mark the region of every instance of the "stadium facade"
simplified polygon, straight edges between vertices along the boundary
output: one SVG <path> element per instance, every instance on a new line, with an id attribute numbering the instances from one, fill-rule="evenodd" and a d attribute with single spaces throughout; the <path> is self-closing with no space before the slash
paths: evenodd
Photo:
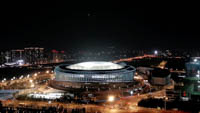
<path id="1" fill-rule="evenodd" d="M 62 65 L 57 66 L 54 70 L 55 74 L 55 78 L 51 83 L 50 85 L 54 88 L 71 91 L 75 91 L 75 90 L 79 91 L 84 90 L 97 90 L 105 89 L 103 90 L 109 89 L 113 89 L 126 87 L 126 88 L 132 85 L 133 83 L 133 78 L 136 70 L 133 66 L 116 64 L 111 62 L 106 62 L 99 61 L 95 62 L 85 62 L 69 65 L 64 64 Z"/>

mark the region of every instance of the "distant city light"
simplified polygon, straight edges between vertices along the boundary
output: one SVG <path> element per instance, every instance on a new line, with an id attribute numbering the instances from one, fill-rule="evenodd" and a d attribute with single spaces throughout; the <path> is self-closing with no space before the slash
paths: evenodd
<path id="1" fill-rule="evenodd" d="M 23 77 L 23 75 L 21 75 L 19 79 L 22 79 Z"/>
<path id="2" fill-rule="evenodd" d="M 30 80 L 28 81 L 32 83 L 33 81 L 34 80 Z"/>
<path id="3" fill-rule="evenodd" d="M 109 102 L 113 102 L 114 100 L 114 96 L 109 96 L 108 99 Z"/>
<path id="4" fill-rule="evenodd" d="M 48 74 L 49 72 L 47 69 L 46 73 Z"/>
<path id="5" fill-rule="evenodd" d="M 158 53 L 157 49 L 156 51 L 155 49 L 154 54 L 157 55 Z"/>
<path id="6" fill-rule="evenodd" d="M 25 60 L 18 60 L 17 63 L 20 67 L 21 66 L 25 64 L 24 61 Z"/>
<path id="7" fill-rule="evenodd" d="M 130 94 L 133 95 L 133 91 L 130 91 Z"/>
<path id="8" fill-rule="evenodd" d="M 31 84 L 32 89 L 35 85 L 33 84 Z"/>
<path id="9" fill-rule="evenodd" d="M 197 59 L 195 57 L 194 62 L 197 62 Z"/>

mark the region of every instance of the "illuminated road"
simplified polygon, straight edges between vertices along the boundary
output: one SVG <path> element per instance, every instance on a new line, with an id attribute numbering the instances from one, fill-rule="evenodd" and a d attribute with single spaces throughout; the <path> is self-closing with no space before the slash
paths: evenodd
<path id="1" fill-rule="evenodd" d="M 116 63 L 126 61 L 130 62 L 131 61 L 139 59 L 148 58 L 154 58 L 158 56 L 155 55 L 142 55 L 144 56 L 139 56 L 128 58 L 120 59 L 112 62 Z"/>
<path id="2" fill-rule="evenodd" d="M 62 106 L 68 110 L 76 108 L 86 108 L 87 113 L 94 113 L 98 111 L 102 113 L 185 113 L 187 112 L 168 110 L 163 110 L 151 108 L 148 108 L 140 107 L 136 104 L 142 99 L 148 98 L 149 95 L 153 96 L 157 96 L 160 97 L 165 95 L 165 91 L 163 90 L 161 91 L 154 92 L 150 94 L 147 94 L 139 95 L 123 98 L 122 99 L 112 102 L 108 102 L 103 105 L 98 105 L 80 104 L 76 104 L 70 103 L 66 104 L 66 103 L 55 102 L 47 103 L 49 102 L 37 101 L 21 101 L 17 100 L 7 101 L 4 102 L 4 105 L 9 106 L 15 106 L 15 107 L 23 105 L 24 106 L 28 106 L 34 108 L 41 109 L 39 108 L 50 106 L 56 106 L 54 107 Z"/>

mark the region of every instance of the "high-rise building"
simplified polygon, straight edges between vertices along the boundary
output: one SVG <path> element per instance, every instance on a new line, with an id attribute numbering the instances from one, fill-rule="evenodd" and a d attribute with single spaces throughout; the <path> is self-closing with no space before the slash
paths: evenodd
<path id="1" fill-rule="evenodd" d="M 66 56 L 65 51 L 60 51 L 59 58 L 60 56 L 60 62 L 64 62 L 66 60 Z"/>
<path id="2" fill-rule="evenodd" d="M 66 56 L 64 51 L 62 51 L 52 50 L 52 61 L 53 63 L 64 62 L 66 60 Z"/>
<path id="3" fill-rule="evenodd" d="M 23 60 L 24 58 L 24 50 L 20 49 L 16 49 L 18 50 L 11 50 L 11 58 L 12 62 L 16 62 L 18 60 Z"/>
<path id="4" fill-rule="evenodd" d="M 58 62 L 59 58 L 58 57 L 58 53 L 60 53 L 56 50 L 52 50 L 52 63 L 54 63 Z"/>
<path id="5" fill-rule="evenodd" d="M 34 47 L 28 47 L 30 48 L 26 48 L 24 49 L 25 55 L 25 59 L 26 63 L 31 64 L 40 64 L 44 63 L 44 48 Z"/>
<path id="6" fill-rule="evenodd" d="M 186 66 L 186 76 L 183 81 L 183 86 L 181 90 L 181 93 L 180 98 L 185 101 L 190 101 L 190 100 L 194 102 L 194 101 L 198 101 L 199 103 L 200 99 L 200 57 L 192 57 L 188 63 L 187 61 L 185 68 Z"/>
<path id="7" fill-rule="evenodd" d="M 0 64 L 6 63 L 5 62 L 5 53 L 4 52 L 0 52 Z"/>
<path id="8" fill-rule="evenodd" d="M 5 57 L 6 63 L 11 62 L 12 62 L 11 57 L 11 51 L 6 51 L 5 53 Z"/>

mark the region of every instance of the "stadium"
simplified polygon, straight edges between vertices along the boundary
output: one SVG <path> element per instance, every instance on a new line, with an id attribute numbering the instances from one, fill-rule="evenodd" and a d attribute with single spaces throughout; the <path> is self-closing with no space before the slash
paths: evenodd
<path id="1" fill-rule="evenodd" d="M 75 92 L 75 91 L 79 92 L 84 91 L 95 91 L 117 89 L 121 89 L 125 88 L 132 87 L 133 83 L 133 79 L 136 69 L 133 67 L 129 65 L 116 64 L 111 62 L 95 61 L 93 62 L 86 62 L 78 63 L 70 65 L 64 64 L 57 66 L 54 70 L 55 76 L 54 80 L 51 81 L 50 86 L 54 88 L 69 91 Z"/>

